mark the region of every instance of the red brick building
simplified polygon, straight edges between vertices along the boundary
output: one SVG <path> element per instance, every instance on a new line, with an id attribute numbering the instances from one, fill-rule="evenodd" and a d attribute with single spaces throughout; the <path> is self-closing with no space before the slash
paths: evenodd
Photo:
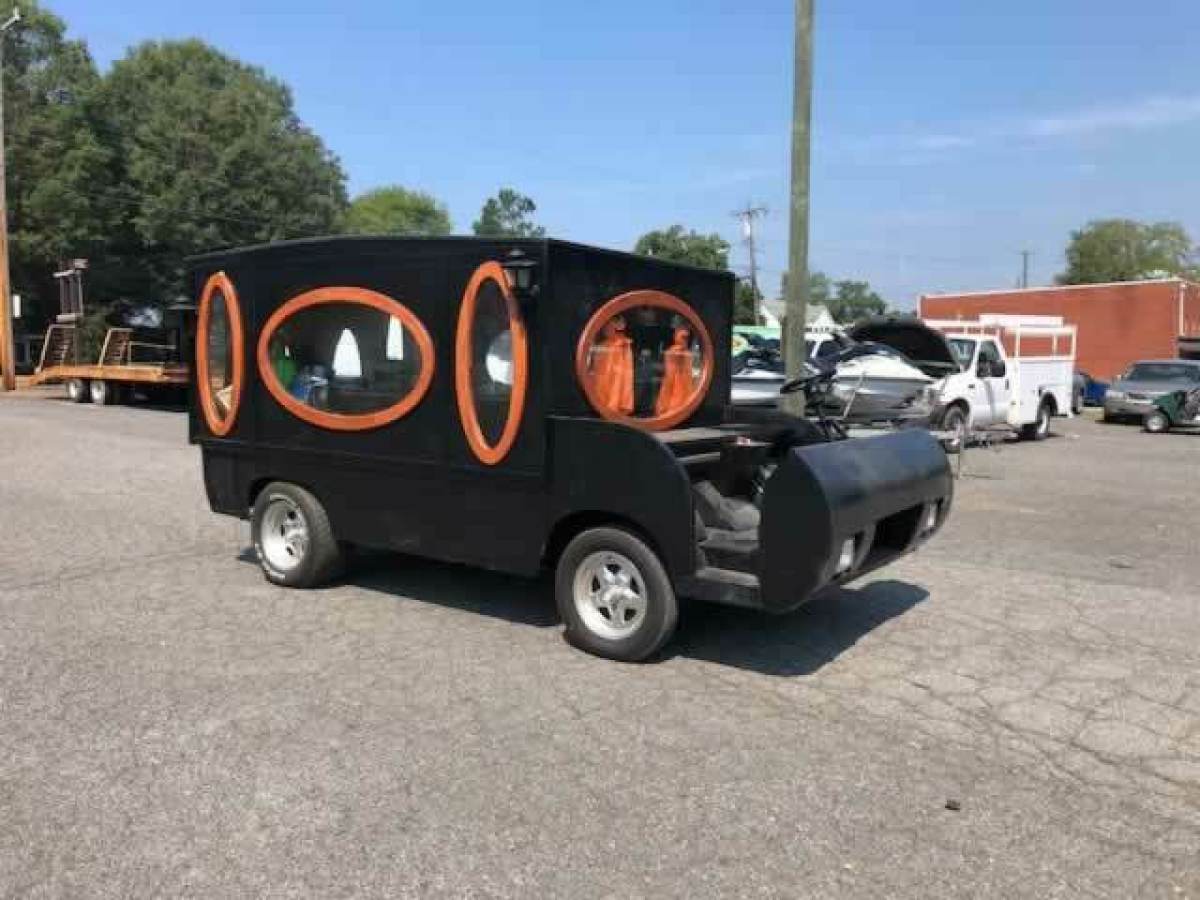
<path id="1" fill-rule="evenodd" d="M 1174 358 L 1179 354 L 1180 337 L 1200 337 L 1200 285 L 1176 279 L 1135 282 L 1039 288 L 959 294 L 922 295 L 917 311 L 925 319 L 977 319 L 981 314 L 1052 315 L 1078 327 L 1077 367 L 1102 381 L 1115 378 L 1137 359 Z"/>

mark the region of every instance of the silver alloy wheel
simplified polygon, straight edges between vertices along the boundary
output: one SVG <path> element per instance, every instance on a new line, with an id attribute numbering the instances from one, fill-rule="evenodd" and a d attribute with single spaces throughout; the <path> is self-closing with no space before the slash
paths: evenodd
<path id="1" fill-rule="evenodd" d="M 83 390 L 83 386 L 81 381 L 77 379 L 69 379 L 66 383 L 66 393 L 69 399 L 76 402 L 81 396 Z"/>
<path id="2" fill-rule="evenodd" d="M 1042 406 L 1039 411 L 1039 415 L 1037 423 L 1037 433 L 1040 437 L 1048 434 L 1050 426 L 1050 412 L 1048 407 Z"/>
<path id="3" fill-rule="evenodd" d="M 103 405 L 107 402 L 108 396 L 108 385 L 102 380 L 96 379 L 89 382 L 89 389 L 91 401 L 95 404 L 99 405 Z"/>
<path id="4" fill-rule="evenodd" d="M 270 499 L 261 521 L 259 541 L 262 553 L 271 567 L 282 572 L 290 571 L 303 561 L 309 546 L 309 527 L 303 512 L 293 501 L 285 497 L 275 496 Z"/>
<path id="5" fill-rule="evenodd" d="M 589 554 L 578 566 L 573 581 L 573 597 L 577 613 L 586 628 L 598 636 L 613 640 L 625 638 L 635 633 L 641 626 L 646 617 L 648 604 L 646 587 L 642 575 L 635 564 L 624 555 L 611 551 L 599 551 Z"/>
<path id="6" fill-rule="evenodd" d="M 953 453 L 959 453 L 966 447 L 969 423 L 968 416 L 959 407 L 955 406 L 948 411 L 943 420 L 943 430 L 952 432 L 954 436 L 947 442 L 949 450 Z"/>

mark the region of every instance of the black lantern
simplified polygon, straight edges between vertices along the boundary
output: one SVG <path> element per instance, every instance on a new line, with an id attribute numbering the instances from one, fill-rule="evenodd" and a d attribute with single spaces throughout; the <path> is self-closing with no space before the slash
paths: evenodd
<path id="1" fill-rule="evenodd" d="M 518 249 L 510 252 L 501 264 L 505 274 L 508 285 L 518 299 L 524 301 L 530 300 L 538 294 L 538 286 L 536 276 L 538 265 L 537 261 L 528 257 L 524 252 Z"/>

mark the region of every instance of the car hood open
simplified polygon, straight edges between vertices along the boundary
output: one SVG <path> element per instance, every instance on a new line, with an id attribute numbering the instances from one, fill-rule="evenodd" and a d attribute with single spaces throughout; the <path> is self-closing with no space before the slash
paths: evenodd
<path id="1" fill-rule="evenodd" d="M 847 331 L 847 336 L 856 341 L 883 344 L 901 353 L 925 374 L 935 378 L 942 378 L 961 369 L 949 343 L 943 334 L 927 326 L 919 320 L 911 317 L 892 317 L 888 316 L 865 320 Z"/>

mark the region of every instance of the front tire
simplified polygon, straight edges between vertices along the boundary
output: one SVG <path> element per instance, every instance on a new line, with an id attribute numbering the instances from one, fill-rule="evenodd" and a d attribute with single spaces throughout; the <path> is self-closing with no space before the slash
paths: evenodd
<path id="1" fill-rule="evenodd" d="M 638 537 L 623 529 L 612 527 L 598 527 L 581 532 L 567 546 L 558 560 L 555 576 L 555 592 L 558 609 L 566 628 L 566 637 L 575 646 L 597 656 L 628 662 L 642 661 L 654 653 L 673 635 L 678 619 L 678 604 L 671 581 L 657 554 Z"/>
<path id="2" fill-rule="evenodd" d="M 1167 415 L 1161 410 L 1154 410 L 1147 414 L 1143 421 L 1143 427 L 1146 432 L 1155 434 L 1166 433 L 1170 428 L 1170 421 Z"/>
<path id="3" fill-rule="evenodd" d="M 949 407 L 942 416 L 940 424 L 940 430 L 952 432 L 957 436 L 943 443 L 947 454 L 958 454 L 966 447 L 968 433 L 969 419 L 967 411 L 961 406 L 956 404 Z"/>
<path id="4" fill-rule="evenodd" d="M 281 586 L 297 588 L 312 588 L 326 583 L 341 570 L 343 555 L 323 506 L 310 492 L 296 485 L 284 482 L 275 482 L 266 486 L 256 499 L 251 525 L 254 546 L 264 575 L 268 581 Z"/>
<path id="5" fill-rule="evenodd" d="M 89 402 L 90 396 L 88 383 L 82 379 L 72 378 L 65 381 L 65 390 L 68 400 L 74 403 L 84 403 Z"/>
<path id="6" fill-rule="evenodd" d="M 1049 404 L 1044 402 L 1039 407 L 1036 419 L 1034 423 L 1022 427 L 1020 435 L 1022 440 L 1042 441 L 1048 437 L 1050 431 L 1051 409 Z"/>

